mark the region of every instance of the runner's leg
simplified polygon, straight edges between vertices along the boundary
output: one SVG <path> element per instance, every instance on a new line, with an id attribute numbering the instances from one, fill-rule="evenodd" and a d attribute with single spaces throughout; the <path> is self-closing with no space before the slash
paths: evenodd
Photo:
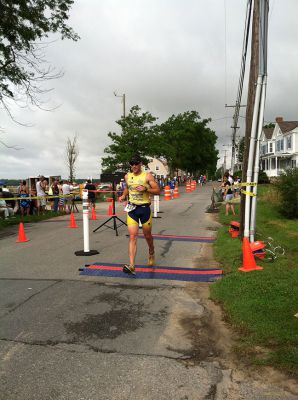
<path id="1" fill-rule="evenodd" d="M 137 249 L 137 242 L 138 228 L 139 230 L 138 225 L 128 225 L 129 239 L 129 261 L 130 265 L 134 266 L 135 264 L 135 260 Z"/>

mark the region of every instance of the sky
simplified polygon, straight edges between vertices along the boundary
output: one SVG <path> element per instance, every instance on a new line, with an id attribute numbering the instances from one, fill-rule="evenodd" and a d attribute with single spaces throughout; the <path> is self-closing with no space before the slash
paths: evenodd
<path id="1" fill-rule="evenodd" d="M 115 97 L 125 93 L 127 111 L 136 104 L 156 117 L 161 124 L 172 115 L 193 110 L 198 111 L 201 118 L 212 118 L 210 126 L 218 136 L 217 147 L 221 164 L 226 150 L 228 166 L 230 161 L 233 108 L 226 108 L 224 104 L 235 105 L 239 78 L 246 8 L 247 0 L 75 0 L 68 22 L 82 39 L 76 42 L 52 37 L 45 51 L 46 60 L 55 68 L 64 72 L 62 77 L 43 86 L 52 90 L 43 97 L 44 107 L 52 111 L 46 111 L 36 108 L 28 109 L 9 104 L 13 117 L 24 125 L 13 122 L 4 110 L 0 108 L 0 139 L 10 146 L 17 146 L 18 150 L 0 145 L 0 178 L 24 179 L 30 176 L 45 175 L 60 175 L 67 179 L 68 170 L 65 160 L 66 140 L 78 136 L 79 157 L 76 166 L 76 177 L 100 180 L 101 158 L 104 154 L 104 148 L 111 144 L 108 132 L 121 132 L 115 121 L 121 117 L 123 110 L 122 97 Z M 297 22 L 298 0 L 270 0 L 268 50 L 268 76 L 265 121 L 274 121 L 276 116 L 283 116 L 285 120 L 298 120 L 298 26 Z M 239 135 L 244 136 L 245 107 L 240 110 Z M 247 65 L 242 104 L 246 104 L 249 65 Z"/>

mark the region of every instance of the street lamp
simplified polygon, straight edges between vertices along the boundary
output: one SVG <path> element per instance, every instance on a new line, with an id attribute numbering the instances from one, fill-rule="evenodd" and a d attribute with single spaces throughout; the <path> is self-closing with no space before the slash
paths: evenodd
<path id="1" fill-rule="evenodd" d="M 115 96 L 116 97 L 120 97 L 122 98 L 123 108 L 123 118 L 125 118 L 125 94 L 119 95 L 118 96 L 116 92 L 113 92 Z"/>

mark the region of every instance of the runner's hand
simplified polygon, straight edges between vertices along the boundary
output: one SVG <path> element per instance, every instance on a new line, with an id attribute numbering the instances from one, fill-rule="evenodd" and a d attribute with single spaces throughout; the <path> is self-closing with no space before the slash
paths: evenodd
<path id="1" fill-rule="evenodd" d="M 142 192 L 143 192 L 147 191 L 147 188 L 145 186 L 141 185 L 139 186 L 137 186 L 136 189 L 137 191 Z"/>

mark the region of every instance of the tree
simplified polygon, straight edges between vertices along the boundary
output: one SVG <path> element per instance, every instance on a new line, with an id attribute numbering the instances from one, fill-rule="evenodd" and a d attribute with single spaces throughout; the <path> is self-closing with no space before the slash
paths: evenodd
<path id="1" fill-rule="evenodd" d="M 137 105 L 132 107 L 128 115 L 115 122 L 121 127 L 122 131 L 120 134 L 109 132 L 108 135 L 113 143 L 103 150 L 106 153 L 110 155 L 102 158 L 102 165 L 104 172 L 114 172 L 117 170 L 127 170 L 129 166 L 128 162 L 135 153 L 139 154 L 145 164 L 149 163 L 146 156 L 154 156 L 156 152 L 156 144 L 158 127 L 154 124 L 157 118 L 152 116 L 149 112 L 141 112 L 141 108 Z"/>
<path id="2" fill-rule="evenodd" d="M 212 120 L 208 119 L 201 120 L 197 111 L 190 111 L 180 114 L 171 116 L 165 123 L 161 124 L 160 131 L 160 137 L 159 146 L 161 155 L 166 158 L 172 175 L 176 169 L 181 169 L 195 175 L 199 173 L 207 173 L 212 176 L 216 170 L 216 166 L 218 158 L 218 152 L 215 147 L 217 138 L 214 131 L 206 126 Z"/>
<path id="3" fill-rule="evenodd" d="M 275 124 L 271 122 L 265 125 L 264 126 L 263 128 L 274 128 L 275 126 Z"/>
<path id="4" fill-rule="evenodd" d="M 40 100 L 39 95 L 45 91 L 40 86 L 42 81 L 55 78 L 62 75 L 60 73 L 55 73 L 54 69 L 45 63 L 43 51 L 45 44 L 41 41 L 52 33 L 60 33 L 63 38 L 78 40 L 78 36 L 65 22 L 69 17 L 69 12 L 74 0 L 0 0 L 0 13 L 1 17 L 0 40 L 0 101 L 5 110 L 12 116 L 7 102 L 11 100 L 19 102 L 24 100 L 34 105 L 40 105 Z"/>
<path id="5" fill-rule="evenodd" d="M 237 146 L 238 153 L 237 156 L 238 162 L 243 162 L 244 151 L 245 141 L 245 137 L 242 137 L 240 140 L 238 145 Z"/>
<path id="6" fill-rule="evenodd" d="M 76 134 L 73 139 L 72 141 L 69 137 L 67 140 L 66 149 L 66 164 L 68 168 L 69 172 L 69 179 L 72 183 L 75 177 L 75 164 L 77 160 L 79 154 L 78 143 L 77 144 L 78 138 Z"/>

